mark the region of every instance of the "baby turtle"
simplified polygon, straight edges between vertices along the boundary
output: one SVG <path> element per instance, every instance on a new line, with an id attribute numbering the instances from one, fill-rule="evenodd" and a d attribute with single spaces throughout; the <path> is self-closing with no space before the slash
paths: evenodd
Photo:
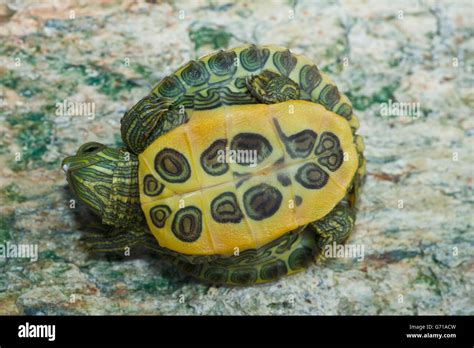
<path id="1" fill-rule="evenodd" d="M 359 125 L 348 98 L 338 90 L 334 83 L 307 58 L 281 47 L 247 45 L 232 49 L 219 51 L 189 62 L 159 82 L 156 87 L 125 114 L 121 122 L 121 132 L 126 148 L 114 149 L 95 142 L 82 145 L 74 156 L 67 157 L 63 162 L 68 182 L 75 195 L 101 217 L 103 223 L 114 228 L 116 232 L 97 236 L 91 242 L 93 249 L 100 251 L 120 250 L 140 242 L 170 259 L 186 273 L 210 282 L 240 285 L 268 282 L 302 270 L 318 255 L 325 244 L 344 242 L 353 230 L 357 202 L 365 168 L 363 139 L 355 133 Z"/>

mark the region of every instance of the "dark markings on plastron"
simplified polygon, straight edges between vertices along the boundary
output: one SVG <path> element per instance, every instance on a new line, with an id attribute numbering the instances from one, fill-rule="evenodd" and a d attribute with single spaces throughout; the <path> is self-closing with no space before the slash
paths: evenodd
<path id="1" fill-rule="evenodd" d="M 172 183 L 180 183 L 184 182 L 190 178 L 191 172 L 190 166 L 188 162 L 184 156 L 179 152 L 175 150 L 169 148 L 165 148 L 156 155 L 154 162 L 154 167 L 157 173 L 165 180 Z"/>
<path id="2" fill-rule="evenodd" d="M 301 196 L 297 195 L 295 195 L 295 198 L 294 198 L 296 206 L 300 206 L 302 204 L 303 198 Z"/>
<path id="3" fill-rule="evenodd" d="M 338 138 L 334 133 L 330 132 L 323 132 L 320 137 L 319 142 L 315 150 L 315 153 L 317 156 L 326 154 L 340 148 L 340 143 Z"/>
<path id="4" fill-rule="evenodd" d="M 301 269 L 306 267 L 311 263 L 313 255 L 311 249 L 306 247 L 302 247 L 297 249 L 292 252 L 288 260 L 289 267 L 293 270 L 296 270 Z"/>
<path id="5" fill-rule="evenodd" d="M 167 219 L 171 214 L 171 209 L 166 205 L 159 205 L 152 207 L 149 212 L 150 218 L 154 225 L 159 228 L 163 228 L 165 225 Z"/>
<path id="6" fill-rule="evenodd" d="M 243 183 L 251 178 L 251 175 L 247 174 L 242 175 L 242 174 L 234 172 L 234 177 L 241 177 L 241 179 L 236 182 L 236 188 L 239 188 Z"/>
<path id="7" fill-rule="evenodd" d="M 280 260 L 277 261 L 263 266 L 262 267 L 260 271 L 260 277 L 264 280 L 271 280 L 280 278 L 280 277 L 285 275 L 288 271 L 286 266 L 284 262 Z"/>
<path id="8" fill-rule="evenodd" d="M 232 172 L 233 176 L 236 178 L 245 177 L 247 177 L 251 174 L 247 173 L 242 173 L 236 172 Z"/>
<path id="9" fill-rule="evenodd" d="M 248 269 L 240 269 L 233 272 L 231 274 L 230 281 L 234 283 L 243 285 L 256 283 L 257 277 L 257 272 L 256 270 L 251 268 L 246 268 Z"/>
<path id="10" fill-rule="evenodd" d="M 221 153 L 225 153 L 227 143 L 227 139 L 218 139 L 211 144 L 206 150 L 204 150 L 200 158 L 201 164 L 205 172 L 211 175 L 216 176 L 221 175 L 227 172 L 229 165 L 225 161 L 225 156 L 222 161 L 218 159 L 223 156 L 218 155 Z"/>
<path id="11" fill-rule="evenodd" d="M 304 158 L 310 155 L 315 143 L 317 138 L 317 134 L 313 131 L 309 129 L 306 129 L 290 136 L 289 137 L 284 134 L 277 119 L 273 117 L 273 121 L 277 130 L 279 137 L 284 144 L 287 151 L 291 158 Z"/>
<path id="12" fill-rule="evenodd" d="M 330 170 L 332 171 L 336 171 L 342 165 L 343 161 L 343 154 L 342 150 L 340 150 L 328 156 L 319 158 L 318 163 Z"/>
<path id="13" fill-rule="evenodd" d="M 323 166 L 332 171 L 336 171 L 342 165 L 344 157 L 343 152 L 341 148 L 339 139 L 333 132 L 329 132 L 322 133 L 315 151 L 315 153 L 318 157 L 318 162 Z"/>
<path id="14" fill-rule="evenodd" d="M 177 211 L 173 220 L 172 225 L 172 231 L 175 236 L 180 240 L 184 242 L 193 242 L 199 239 L 202 232 L 202 213 L 197 207 L 193 206 L 189 206 L 181 209 Z"/>
<path id="15" fill-rule="evenodd" d="M 308 156 L 311 152 L 315 143 L 317 135 L 315 132 L 309 129 L 304 130 L 292 135 L 288 138 L 288 143 L 291 149 L 289 152 L 292 158 L 304 158 Z"/>
<path id="16" fill-rule="evenodd" d="M 291 180 L 289 176 L 288 175 L 283 173 L 279 173 L 278 175 L 277 173 L 277 180 L 285 187 L 290 185 L 291 184 Z"/>
<path id="17" fill-rule="evenodd" d="M 282 194 L 278 189 L 265 183 L 261 183 L 248 189 L 243 196 L 244 207 L 247 214 L 251 219 L 259 221 L 269 217 L 275 214 L 281 205 L 282 201 Z"/>
<path id="18" fill-rule="evenodd" d="M 228 270 L 224 268 L 220 267 L 210 267 L 209 269 L 205 271 L 204 276 L 205 279 L 213 283 L 222 283 L 226 282 L 228 275 Z"/>
<path id="19" fill-rule="evenodd" d="M 237 198 L 235 194 L 231 192 L 224 192 L 215 198 L 211 203 L 211 213 L 214 220 L 220 223 L 240 223 L 243 217 L 243 215 L 238 203 Z"/>
<path id="20" fill-rule="evenodd" d="M 327 184 L 329 177 L 327 173 L 325 172 L 318 166 L 314 163 L 307 163 L 299 168 L 295 176 L 296 181 L 300 183 L 304 187 L 310 189 L 319 189 L 323 187 Z"/>
<path id="21" fill-rule="evenodd" d="M 145 195 L 150 196 L 158 196 L 163 191 L 164 187 L 164 185 L 163 185 L 156 180 L 151 174 L 148 174 L 144 176 L 143 183 L 143 191 Z"/>
<path id="22" fill-rule="evenodd" d="M 273 150 L 273 149 L 270 143 L 266 138 L 259 134 L 255 133 L 239 133 L 234 136 L 231 142 L 230 149 L 236 151 L 246 151 L 243 153 L 249 155 L 249 151 L 256 151 L 257 157 L 257 163 L 260 163 L 270 156 Z M 247 166 L 251 165 L 250 160 L 249 163 L 243 162 L 236 162 L 240 165 Z"/>

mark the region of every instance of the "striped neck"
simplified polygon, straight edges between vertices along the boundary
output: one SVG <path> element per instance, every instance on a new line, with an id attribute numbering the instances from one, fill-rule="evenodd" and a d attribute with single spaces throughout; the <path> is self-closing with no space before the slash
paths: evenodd
<path id="1" fill-rule="evenodd" d="M 102 213 L 102 222 L 105 224 L 122 228 L 131 226 L 135 226 L 144 222 L 144 218 L 140 203 L 140 198 L 138 182 L 138 158 L 130 153 L 130 158 L 128 161 L 124 160 L 115 162 L 115 168 L 113 174 L 111 186 L 111 190 L 108 203 Z"/>

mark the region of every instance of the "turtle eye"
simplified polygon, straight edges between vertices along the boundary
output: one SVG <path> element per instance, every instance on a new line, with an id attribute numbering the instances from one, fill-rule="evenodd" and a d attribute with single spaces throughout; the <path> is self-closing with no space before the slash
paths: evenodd
<path id="1" fill-rule="evenodd" d="M 78 154 L 81 155 L 89 155 L 95 153 L 104 147 L 104 145 L 94 142 L 89 143 L 85 144 L 78 149 Z"/>

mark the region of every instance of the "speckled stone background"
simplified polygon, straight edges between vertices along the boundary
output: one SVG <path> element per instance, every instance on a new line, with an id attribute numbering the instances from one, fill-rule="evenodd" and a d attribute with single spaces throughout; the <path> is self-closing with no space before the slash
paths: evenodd
<path id="1" fill-rule="evenodd" d="M 0 258 L 0 314 L 408 314 L 474 314 L 474 235 L 473 231 L 474 105 L 473 75 L 474 57 L 474 14 L 472 1 L 277 1 L 273 2 L 189 1 L 123 1 L 0 2 L 0 243 L 37 244 L 40 256 L 36 262 L 18 258 Z M 130 257 L 90 255 L 80 239 L 95 223 L 83 206 L 69 207 L 72 196 L 60 167 L 62 158 L 75 152 L 80 144 L 93 140 L 120 146 L 119 122 L 124 112 L 149 91 L 161 78 L 186 61 L 218 48 L 233 47 L 247 42 L 260 44 L 271 43 L 286 46 L 313 59 L 350 96 L 361 122 L 360 134 L 365 137 L 368 174 L 355 231 L 348 243 L 365 246 L 364 260 L 336 259 L 313 265 L 305 272 L 268 285 L 243 288 L 216 287 L 199 283 L 181 274 L 155 256 L 134 249 Z M 96 117 L 57 115 L 56 103 L 64 100 L 93 103 Z M 419 103 L 419 114 L 383 116 L 380 109 L 387 101 Z"/>

